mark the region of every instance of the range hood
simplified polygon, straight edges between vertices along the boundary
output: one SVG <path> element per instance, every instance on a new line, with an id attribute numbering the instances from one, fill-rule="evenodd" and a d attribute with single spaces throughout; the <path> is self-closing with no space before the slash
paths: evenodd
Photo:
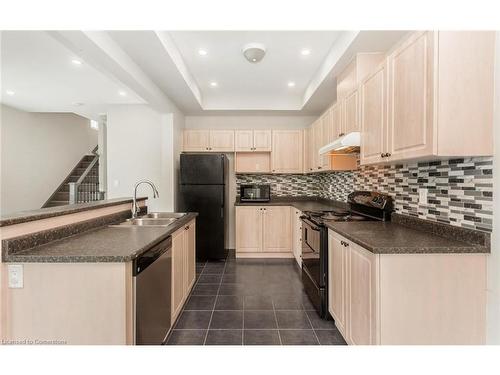
<path id="1" fill-rule="evenodd" d="M 334 141 L 324 146 L 319 149 L 319 154 L 338 154 L 355 153 L 359 153 L 360 147 L 360 132 L 352 132 L 338 138 Z"/>

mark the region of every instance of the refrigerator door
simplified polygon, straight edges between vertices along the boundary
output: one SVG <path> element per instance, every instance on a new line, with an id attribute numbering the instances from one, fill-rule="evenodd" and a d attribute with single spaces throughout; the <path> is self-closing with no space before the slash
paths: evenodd
<path id="1" fill-rule="evenodd" d="M 198 212 L 196 231 L 196 256 L 198 260 L 215 259 L 223 259 L 225 255 L 225 222 L 224 199 L 224 185 L 180 185 L 179 198 L 179 210 L 182 212 Z"/>
<path id="2" fill-rule="evenodd" d="M 223 184 L 225 183 L 225 166 L 226 158 L 224 154 L 180 154 L 180 185 L 200 185 Z"/>

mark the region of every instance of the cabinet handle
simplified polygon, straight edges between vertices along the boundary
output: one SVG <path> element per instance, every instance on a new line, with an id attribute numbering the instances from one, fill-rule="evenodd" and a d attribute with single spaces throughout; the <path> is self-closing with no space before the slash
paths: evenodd
<path id="1" fill-rule="evenodd" d="M 185 230 L 189 230 L 190 226 L 186 226 L 185 229 Z"/>
<path id="2" fill-rule="evenodd" d="M 209 150 L 208 146 L 207 148 L 206 146 L 206 150 Z"/>
<path id="3" fill-rule="evenodd" d="M 344 133 L 340 133 L 339 136 L 340 137 L 346 135 Z"/>
<path id="4" fill-rule="evenodd" d="M 379 155 L 383 158 L 386 156 L 384 155 L 386 154 L 382 153 Z"/>
<path id="5" fill-rule="evenodd" d="M 391 153 L 386 153 L 386 157 L 390 157 L 391 155 Z"/>

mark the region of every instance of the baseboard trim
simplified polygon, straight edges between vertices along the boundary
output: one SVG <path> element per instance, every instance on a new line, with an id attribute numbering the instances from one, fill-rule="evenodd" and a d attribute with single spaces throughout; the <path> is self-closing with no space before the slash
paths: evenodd
<path id="1" fill-rule="evenodd" d="M 246 253 L 248 252 L 236 252 L 236 258 L 278 258 L 293 259 L 294 257 L 293 253 L 291 252 L 276 253 L 264 252 Z"/>

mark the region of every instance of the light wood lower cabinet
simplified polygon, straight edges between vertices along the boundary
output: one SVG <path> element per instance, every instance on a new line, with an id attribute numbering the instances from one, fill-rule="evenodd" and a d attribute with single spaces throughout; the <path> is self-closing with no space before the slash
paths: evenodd
<path id="1" fill-rule="evenodd" d="M 195 281 L 196 253 L 195 235 L 196 225 L 194 220 L 188 224 L 175 232 L 172 236 L 172 272 L 171 283 L 172 287 L 171 292 L 171 321 L 173 325 L 184 305 Z"/>
<path id="2" fill-rule="evenodd" d="M 303 212 L 291 206 L 292 228 L 292 246 L 293 254 L 298 265 L 301 267 L 302 263 L 301 252 L 302 254 L 302 222 L 300 218 Z"/>
<path id="3" fill-rule="evenodd" d="M 236 257 L 293 257 L 292 250 L 292 223 L 290 206 L 238 206 L 236 209 Z"/>
<path id="4" fill-rule="evenodd" d="M 339 330 L 348 344 L 361 345 L 443 344 L 447 345 L 464 344 L 484 344 L 486 339 L 486 254 L 374 254 L 333 231 L 329 229 L 329 259 L 328 276 L 329 310 Z"/>

